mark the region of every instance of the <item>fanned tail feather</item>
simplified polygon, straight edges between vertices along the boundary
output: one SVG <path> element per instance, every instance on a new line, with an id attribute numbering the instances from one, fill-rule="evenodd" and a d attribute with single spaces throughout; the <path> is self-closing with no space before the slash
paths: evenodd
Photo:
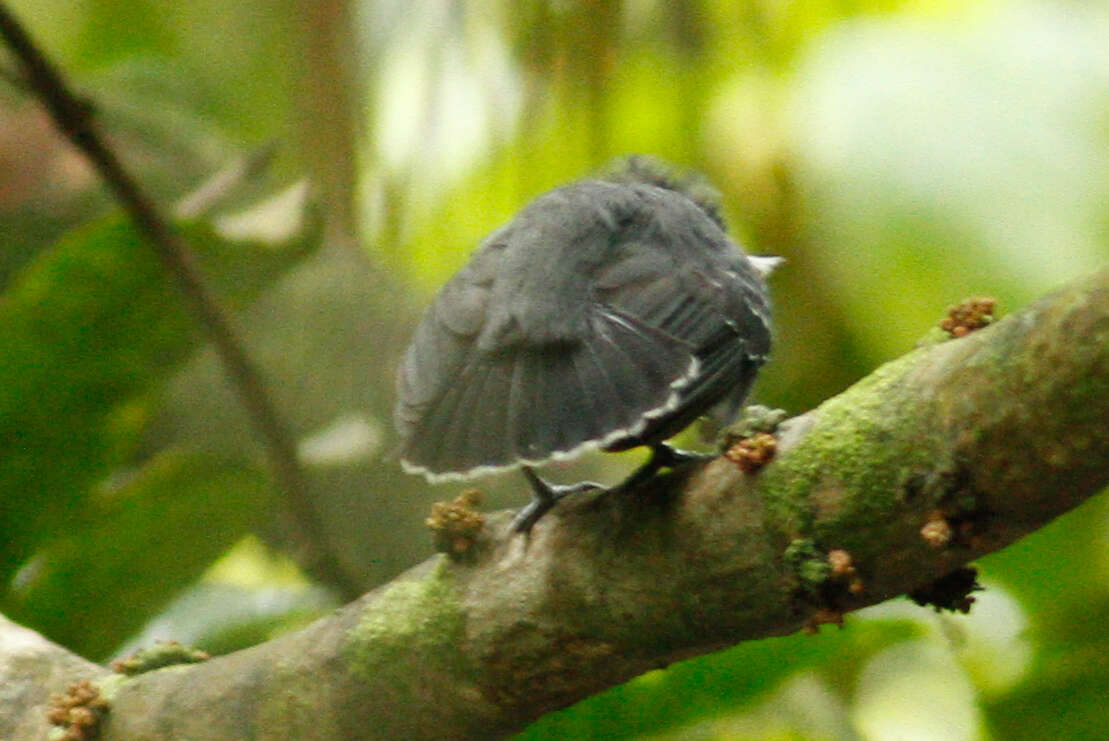
<path id="1" fill-rule="evenodd" d="M 573 345 L 508 350 L 474 357 L 457 380 L 425 414 L 401 455 L 408 466 L 431 474 L 461 477 L 525 462 L 538 463 L 551 458 L 569 457 L 588 447 L 599 447 L 641 432 L 653 416 L 662 416 L 678 399 L 678 389 L 697 364 L 686 347 L 664 333 L 617 316 L 603 313 L 596 316 L 596 333 Z"/>

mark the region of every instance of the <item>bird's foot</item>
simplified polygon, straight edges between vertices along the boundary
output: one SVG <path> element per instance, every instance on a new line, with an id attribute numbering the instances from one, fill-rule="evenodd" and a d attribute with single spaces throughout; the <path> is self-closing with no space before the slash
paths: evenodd
<path id="1" fill-rule="evenodd" d="M 570 485 L 557 485 L 548 483 L 541 478 L 530 468 L 525 466 L 522 470 L 532 487 L 534 495 L 533 500 L 518 512 L 512 523 L 512 531 L 519 533 L 529 533 L 535 523 L 564 497 L 571 494 L 603 489 L 601 485 L 591 482 L 582 482 Z"/>
<path id="2" fill-rule="evenodd" d="M 656 470 L 666 467 L 673 468 L 688 463 L 701 462 L 713 459 L 716 454 L 686 450 L 673 447 L 665 443 L 659 443 L 652 447 L 652 459 L 647 463 L 656 462 Z"/>
<path id="3" fill-rule="evenodd" d="M 683 464 L 709 460 L 715 457 L 713 454 L 696 452 L 675 448 L 665 443 L 659 443 L 652 446 L 652 453 L 649 460 L 614 489 L 619 490 L 629 490 L 637 487 L 653 477 L 663 468 L 673 468 Z"/>
<path id="4" fill-rule="evenodd" d="M 528 533 L 540 518 L 556 505 L 558 501 L 567 495 L 590 491 L 604 491 L 605 487 L 593 482 L 582 482 L 570 485 L 557 485 L 548 483 L 541 478 L 529 467 L 525 466 L 521 470 L 533 488 L 534 499 L 518 512 L 512 523 L 512 532 Z M 708 460 L 714 457 L 712 454 L 700 453 L 678 449 L 664 443 L 653 445 L 651 457 L 624 481 L 607 491 L 624 491 L 636 488 L 650 479 L 663 468 L 672 468 L 688 463 Z"/>

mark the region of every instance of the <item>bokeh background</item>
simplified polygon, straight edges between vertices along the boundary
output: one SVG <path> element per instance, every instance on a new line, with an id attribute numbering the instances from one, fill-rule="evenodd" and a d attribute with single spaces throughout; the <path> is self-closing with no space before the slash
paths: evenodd
<path id="1" fill-rule="evenodd" d="M 216 651 L 230 651 L 296 627 L 429 556 L 432 546 L 422 523 L 430 502 L 458 493 L 402 474 L 390 458 L 393 369 L 423 305 L 480 240 L 533 196 L 632 152 L 651 153 L 703 174 L 720 189 L 732 234 L 751 251 L 788 258 L 773 280 L 778 346 L 755 391 L 755 400 L 801 413 L 914 345 L 953 303 L 971 295 L 995 295 L 1006 312 L 1109 261 L 1109 5 L 1103 2 L 843 2 L 608 0 L 265 0 L 246 4 L 208 0 L 13 0 L 9 3 L 88 100 L 115 148 L 178 222 L 296 436 L 312 499 L 326 527 L 322 543 L 342 563 L 343 585 L 310 578 L 296 520 L 269 478 L 261 444 L 179 296 L 81 158 L 61 140 L 0 54 L 0 611 L 97 661 L 158 639 L 177 639 Z M 654 672 L 535 724 L 525 739 L 1101 739 L 1109 721 L 1109 499 L 1102 495 L 1029 538 L 978 563 L 986 588 L 969 616 L 938 615 L 900 599 L 850 616 L 844 628 L 757 642 Z M 524 490 L 512 477 L 481 482 L 492 508 L 521 505 Z M 590 475 L 614 480 L 638 453 L 585 460 Z"/>

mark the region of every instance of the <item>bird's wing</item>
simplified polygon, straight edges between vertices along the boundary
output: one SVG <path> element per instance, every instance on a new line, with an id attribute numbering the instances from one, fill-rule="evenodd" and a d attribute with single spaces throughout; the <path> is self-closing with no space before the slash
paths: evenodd
<path id="1" fill-rule="evenodd" d="M 611 441 L 640 433 L 649 422 L 648 413 L 660 414 L 678 401 L 678 388 L 696 373 L 698 360 L 664 333 L 628 322 L 615 315 L 598 315 L 593 318 L 593 330 L 576 342 L 556 344 L 516 344 L 493 353 L 483 352 L 472 341 L 467 347 L 450 347 L 451 354 L 460 350 L 465 359 L 439 394 L 420 406 L 398 405 L 398 417 L 408 414 L 410 432 L 403 444 L 402 461 L 406 467 L 434 479 L 462 478 L 513 466 L 573 457 L 586 449 L 606 447 Z M 428 331 L 442 339 L 451 334 L 442 324 Z"/>
<path id="2" fill-rule="evenodd" d="M 769 351 L 768 311 L 761 297 L 766 294 L 761 277 L 739 252 L 728 258 L 710 254 L 699 255 L 700 259 L 674 260 L 669 254 L 647 244 L 629 246 L 624 252 L 625 258 L 603 269 L 594 283 L 595 301 L 603 311 L 610 311 L 666 333 L 699 355 L 719 351 L 719 344 L 730 341 L 752 355 L 763 356 Z"/>
<path id="3" fill-rule="evenodd" d="M 689 344 L 632 316 L 594 306 L 588 300 L 592 272 L 558 262 L 584 253 L 604 257 L 611 241 L 621 241 L 620 223 L 607 212 L 559 202 L 559 215 L 571 205 L 590 217 L 568 224 L 537 217 L 522 218 L 489 239 L 473 260 L 444 287 L 420 325 L 400 370 L 395 418 L 401 437 L 401 459 L 406 467 L 434 479 L 474 475 L 496 469 L 566 457 L 640 433 L 652 419 L 677 403 L 679 387 L 693 379 L 698 363 Z"/>
<path id="4" fill-rule="evenodd" d="M 626 251 L 627 258 L 608 267 L 599 277 L 595 288 L 600 311 L 611 312 L 634 324 L 651 328 L 673 338 L 673 344 L 684 346 L 700 362 L 698 375 L 679 389 L 679 399 L 670 411 L 658 416 L 639 436 L 631 436 L 611 447 L 619 449 L 666 439 L 723 401 L 722 417 L 733 416 L 770 349 L 769 314 L 761 277 L 738 251 L 732 256 L 702 254 L 702 259 L 666 266 L 665 257 L 647 245 Z"/>

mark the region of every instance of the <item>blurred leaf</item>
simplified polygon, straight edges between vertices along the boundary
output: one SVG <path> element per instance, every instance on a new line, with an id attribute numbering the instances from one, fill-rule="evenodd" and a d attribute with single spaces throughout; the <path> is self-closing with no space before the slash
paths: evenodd
<path id="1" fill-rule="evenodd" d="M 839 25 L 813 44 L 797 66 L 791 129 L 806 197 L 821 249 L 812 251 L 873 353 L 871 363 L 903 351 L 941 307 L 986 289 L 1010 306 L 1022 304 L 1061 281 L 1100 266 L 1106 260 L 1104 205 L 1109 195 L 1109 136 L 1102 122 L 1109 116 L 1109 53 L 1104 42 L 1109 20 L 1103 9 L 1024 4 L 934 18 L 862 18 Z"/>
<path id="2" fill-rule="evenodd" d="M 271 587 L 250 590 L 224 586 L 201 584 L 194 605 L 204 600 L 221 608 L 210 612 L 206 615 L 208 622 L 204 624 L 195 641 L 196 645 L 215 655 L 228 653 L 248 647 L 300 628 L 332 611 L 338 606 L 328 590 L 321 587 L 298 589 Z"/>
<path id="3" fill-rule="evenodd" d="M 0 444 L 0 584 L 7 585 L 13 571 L 34 552 L 36 544 L 73 526 L 89 489 L 131 454 L 150 405 L 139 398 L 153 390 L 203 341 L 178 292 L 151 251 L 128 222 L 116 216 L 74 231 L 53 248 L 42 253 L 0 298 Z M 194 225 L 182 229 L 207 275 L 232 306 L 241 304 L 314 245 L 319 230 L 307 229 L 280 249 L 228 242 L 216 236 L 208 226 Z"/>
<path id="4" fill-rule="evenodd" d="M 856 683 L 850 715 L 862 738 L 884 739 L 899 738 L 938 741 L 979 741 L 981 737 L 982 716 L 974 686 L 964 673 L 943 641 L 924 639 L 902 643 L 879 653 L 867 661 Z"/>
<path id="5" fill-rule="evenodd" d="M 641 741 L 732 741 L 740 739 L 755 741 L 858 741 L 859 735 L 853 728 L 844 699 L 815 671 L 794 674 L 778 688 L 763 699 L 743 705 L 723 714 L 699 719 L 687 725 L 640 737 Z"/>
<path id="6" fill-rule="evenodd" d="M 1109 695 L 1109 641 L 1104 634 L 1104 626 L 1109 624 L 1109 600 L 1104 600 L 1099 604 L 1091 607 L 1080 617 L 1088 630 L 1087 639 L 1082 645 L 1059 645 L 1046 652 L 1026 682 L 998 700 L 985 705 L 987 717 L 998 738 L 1013 741 L 1054 738 L 1081 740 L 1104 739 L 1106 731 L 1106 699 Z"/>
<path id="7" fill-rule="evenodd" d="M 160 640 L 176 640 L 215 654 L 222 654 L 250 646 L 298 628 L 332 610 L 337 606 L 333 594 L 323 587 L 303 585 L 293 586 L 258 585 L 253 587 L 202 580 L 179 595 L 115 654 L 124 656 Z"/>
<path id="8" fill-rule="evenodd" d="M 599 739 L 622 739 L 684 725 L 699 718 L 727 714 L 778 686 L 787 677 L 812 668 L 824 668 L 833 673 L 861 665 L 869 657 L 887 647 L 919 635 L 921 629 L 912 621 L 869 621 L 851 621 L 843 631 L 826 629 L 818 636 L 799 634 L 744 643 L 728 650 L 679 663 L 667 669 L 648 673 L 626 684 L 586 700 L 566 710 L 548 715 L 517 736 L 518 741 L 537 741 L 548 738 Z"/>
<path id="9" fill-rule="evenodd" d="M 269 549 L 253 535 L 246 535 L 207 569 L 199 581 L 181 592 L 159 611 L 142 629 L 114 652 L 114 656 L 125 656 L 160 641 L 177 640 L 215 654 L 226 653 L 255 644 L 306 624 L 338 606 L 335 594 L 326 588 L 311 584 L 288 555 Z"/>
<path id="10" fill-rule="evenodd" d="M 78 33 L 76 53 L 90 65 L 102 65 L 137 54 L 146 55 L 154 53 L 166 54 L 174 52 L 177 39 L 169 16 L 160 11 L 161 4 L 155 0 L 132 0 L 122 4 L 115 0 L 85 0 L 83 9 L 85 20 Z M 105 38 L 111 38 L 113 43 L 105 44 Z"/>
<path id="11" fill-rule="evenodd" d="M 168 598 L 192 581 L 266 512 L 272 493 L 265 473 L 248 468 L 209 455 L 169 452 L 157 456 L 119 486 L 105 485 L 93 495 L 65 530 L 50 537 L 18 578 L 12 613 L 26 620 L 53 639 L 88 657 L 101 659 L 160 610 Z"/>
<path id="12" fill-rule="evenodd" d="M 428 488 L 421 478 L 406 475 L 395 461 L 382 461 L 394 443 L 389 439 L 395 365 L 410 335 L 411 303 L 402 286 L 359 253 L 333 242 L 318 250 L 267 288 L 241 316 L 242 336 L 257 365 L 265 371 L 267 387 L 291 432 L 298 438 L 304 470 L 315 508 L 326 525 L 328 543 L 355 579 L 367 588 L 391 577 L 431 554 L 431 543 L 423 523 L 431 498 L 443 498 L 445 492 Z M 167 385 L 159 408 L 143 434 L 146 449 L 180 445 L 255 460 L 259 454 L 260 443 L 210 347 L 192 357 Z M 344 453 L 336 455 L 334 431 L 354 432 Z M 273 527 L 263 532 L 278 546 Z"/>
<path id="13" fill-rule="evenodd" d="M 1071 739 L 1096 739 L 1104 737 L 1105 698 L 1109 696 L 1109 647 L 1104 628 L 1109 622 L 1109 582 L 1106 578 L 1106 524 L 1109 520 L 1109 500 L 1104 493 L 1015 544 L 980 561 L 983 573 L 1004 583 L 1025 605 L 1032 625 L 1027 637 L 1036 649 L 1036 659 L 1024 682 L 984 704 L 984 711 L 998 738 L 1013 739 L 1064 738 Z"/>
<path id="14" fill-rule="evenodd" d="M 1091 601 L 1109 600 L 1109 583 L 1104 570 L 1095 567 L 1104 556 L 1106 524 L 1109 520 L 1109 497 L 1092 497 L 1079 507 L 1012 545 L 981 560 L 982 574 L 1001 582 L 1019 598 L 1033 615 L 1034 627 L 1041 641 L 1071 645 L 1078 641 L 1095 641 L 1098 631 L 1089 631 L 1089 619 L 1074 622 L 1087 611 Z"/>

